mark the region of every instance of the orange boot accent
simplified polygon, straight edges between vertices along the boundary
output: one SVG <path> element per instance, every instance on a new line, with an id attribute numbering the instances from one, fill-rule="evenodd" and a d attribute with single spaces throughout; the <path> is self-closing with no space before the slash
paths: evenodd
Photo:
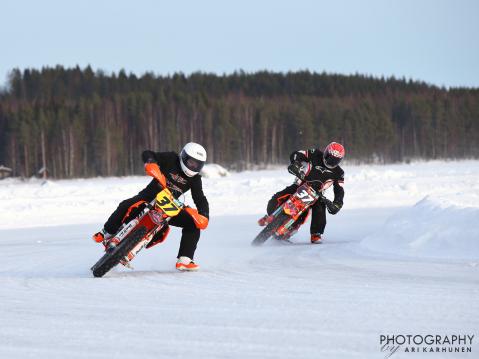
<path id="1" fill-rule="evenodd" d="M 97 232 L 99 233 L 95 233 L 92 237 L 93 241 L 95 241 L 97 243 L 102 243 L 104 239 L 104 236 L 102 232 Z"/>
<path id="2" fill-rule="evenodd" d="M 273 221 L 273 216 L 270 216 L 266 215 L 264 216 L 258 220 L 258 225 L 261 226 L 265 226 Z"/>
<path id="3" fill-rule="evenodd" d="M 315 233 L 317 234 L 311 234 L 311 243 L 314 244 L 318 244 L 322 243 L 322 241 L 321 234 L 319 233 Z"/>
<path id="4" fill-rule="evenodd" d="M 183 256 L 179 258 L 176 264 L 176 269 L 182 271 L 197 271 L 199 268 L 199 266 L 192 261 L 189 257 L 187 257 Z"/>

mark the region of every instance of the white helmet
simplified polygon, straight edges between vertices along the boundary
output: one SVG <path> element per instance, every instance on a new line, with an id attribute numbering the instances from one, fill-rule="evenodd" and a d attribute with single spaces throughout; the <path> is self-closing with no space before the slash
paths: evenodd
<path id="1" fill-rule="evenodd" d="M 204 165 L 207 157 L 206 151 L 202 145 L 192 142 L 185 144 L 180 154 L 180 164 L 183 171 L 187 176 L 192 177 L 196 175 L 200 172 Z"/>

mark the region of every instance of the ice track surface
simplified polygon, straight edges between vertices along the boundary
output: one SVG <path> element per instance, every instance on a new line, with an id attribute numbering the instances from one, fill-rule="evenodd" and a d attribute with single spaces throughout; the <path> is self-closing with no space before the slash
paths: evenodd
<path id="1" fill-rule="evenodd" d="M 54 225 L 46 215 L 43 227 L 21 228 L 19 224 L 0 230 L 0 321 L 0 358 L 354 358 L 383 358 L 379 343 L 380 334 L 476 334 L 479 327 L 479 254 L 454 252 L 455 256 L 449 258 L 436 250 L 433 257 L 424 255 L 426 240 L 406 251 L 401 247 L 400 255 L 394 253 L 395 240 L 375 251 L 370 247 L 379 240 L 381 230 L 389 236 L 398 220 L 404 221 L 404 210 L 422 200 L 422 181 L 427 182 L 427 173 L 420 176 L 413 166 L 351 168 L 351 188 L 368 192 L 351 194 L 350 203 L 337 217 L 328 216 L 327 236 L 324 245 L 309 245 L 308 226 L 304 226 L 291 245 L 271 242 L 259 248 L 249 246 L 259 229 L 255 223 L 268 197 L 291 179 L 279 171 L 264 171 L 252 178 L 246 174 L 234 174 L 223 179 L 204 180 L 212 208 L 211 226 L 203 234 L 196 256 L 202 270 L 196 273 L 180 273 L 173 269 L 181 230 L 173 229 L 166 242 L 140 254 L 133 263 L 135 270 L 116 269 L 102 279 L 92 278 L 89 268 L 101 256 L 101 249 L 88 238 L 99 226 L 100 220 L 82 223 L 95 214 L 96 208 L 89 208 L 90 214 L 81 212 L 81 205 L 69 225 L 65 213 L 55 213 L 61 226 Z M 55 181 L 48 192 L 37 183 L 10 182 L 0 184 L 0 198 L 10 202 L 9 196 L 25 192 L 24 186 L 35 194 L 21 215 L 28 215 L 45 202 L 73 198 L 83 186 L 73 186 L 74 181 Z M 397 177 L 381 187 L 383 202 L 372 189 L 361 186 L 365 171 L 381 176 Z M 236 198 L 229 203 L 253 202 L 253 215 L 245 214 L 239 205 L 234 216 L 220 211 L 222 201 L 231 192 Z M 479 349 L 476 341 L 472 354 L 393 354 L 396 358 L 441 357 L 477 357 Z M 84 189 L 108 206 L 107 194 L 100 196 L 102 179 L 83 181 Z M 463 173 L 464 187 L 477 175 L 478 162 L 468 162 L 474 165 L 458 166 L 453 177 Z M 441 210 L 451 210 L 452 215 L 463 210 L 474 211 L 474 203 L 460 209 L 452 200 Z M 444 195 L 442 177 L 431 185 Z M 55 189 L 65 191 L 69 196 L 53 199 Z M 454 200 L 466 189 L 456 183 Z M 105 179 L 112 189 L 120 179 Z M 363 206 L 363 198 L 368 198 L 374 206 Z M 434 189 L 423 195 L 435 196 Z"/>

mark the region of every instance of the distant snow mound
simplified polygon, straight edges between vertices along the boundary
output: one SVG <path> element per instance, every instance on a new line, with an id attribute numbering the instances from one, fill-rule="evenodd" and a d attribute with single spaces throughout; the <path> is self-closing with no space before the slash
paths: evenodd
<path id="1" fill-rule="evenodd" d="M 206 164 L 203 168 L 200 173 L 202 177 L 209 178 L 214 178 L 225 177 L 230 175 L 228 171 L 223 167 L 218 164 Z"/>
<path id="2" fill-rule="evenodd" d="M 378 231 L 362 240 L 361 246 L 373 251 L 392 253 L 412 257 L 463 259 L 479 259 L 479 208 L 477 204 L 473 205 L 467 200 L 458 205 L 458 198 L 450 199 L 426 197 L 412 207 L 401 211 L 388 219 Z"/>

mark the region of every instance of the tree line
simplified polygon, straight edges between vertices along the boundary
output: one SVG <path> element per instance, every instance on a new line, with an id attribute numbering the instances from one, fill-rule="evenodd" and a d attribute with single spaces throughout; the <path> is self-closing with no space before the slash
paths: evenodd
<path id="1" fill-rule="evenodd" d="M 6 87 L 0 94 L 0 164 L 12 168 L 15 176 L 31 176 L 41 168 L 47 168 L 50 175 L 56 178 L 125 175 L 142 173 L 141 152 L 145 149 L 160 151 L 179 150 L 184 143 L 194 141 L 203 144 L 208 152 L 208 160 L 238 170 L 257 165 L 285 163 L 292 149 L 322 147 L 333 140 L 345 144 L 348 159 L 363 162 L 389 162 L 425 159 L 477 158 L 479 154 L 479 89 L 456 88 L 446 89 L 411 80 L 353 75 L 348 76 L 304 71 L 284 73 L 262 72 L 250 73 L 238 72 L 228 75 L 200 73 L 159 76 L 149 73 L 139 76 L 123 71 L 111 74 L 86 68 L 65 68 L 59 66 L 52 68 L 12 70 Z"/>

